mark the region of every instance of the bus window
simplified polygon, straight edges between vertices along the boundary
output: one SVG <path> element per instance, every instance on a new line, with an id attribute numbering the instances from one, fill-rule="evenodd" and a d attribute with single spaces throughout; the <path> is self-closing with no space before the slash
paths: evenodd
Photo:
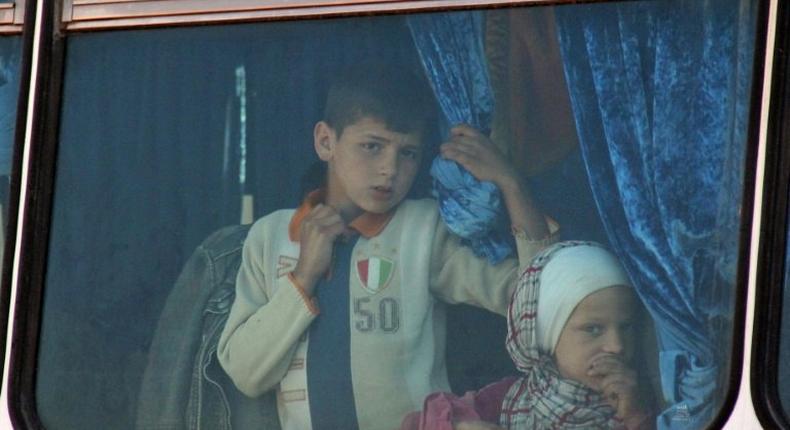
<path id="1" fill-rule="evenodd" d="M 766 427 L 787 426 L 790 407 L 790 390 L 786 389 L 790 376 L 786 364 L 790 354 L 790 320 L 787 315 L 787 310 L 790 306 L 790 251 L 788 221 L 790 217 L 789 195 L 790 155 L 787 144 L 790 121 L 788 106 L 790 99 L 790 90 L 784 78 L 773 82 L 770 95 L 771 109 L 771 120 L 766 134 L 767 138 L 764 203 L 761 228 L 760 251 L 762 257 L 759 262 L 757 299 L 758 307 L 755 316 L 755 333 L 760 333 L 754 348 L 756 358 L 752 365 L 752 383 L 758 415 Z M 777 27 L 777 46 L 786 46 L 790 38 L 786 22 L 790 12 L 790 8 L 783 4 L 776 12 L 783 24 Z M 776 49 L 773 55 L 773 72 L 776 77 L 786 73 L 790 64 L 786 49 Z"/>
<path id="2" fill-rule="evenodd" d="M 0 270 L 3 274 L 2 287 L 0 291 L 0 312 L 7 314 L 11 297 L 9 283 L 13 258 L 12 251 L 6 255 L 7 249 L 13 249 L 16 242 L 13 233 L 16 227 L 16 213 L 19 207 L 19 161 L 22 156 L 14 156 L 15 151 L 20 151 L 21 144 L 18 148 L 14 142 L 21 142 L 21 138 L 17 139 L 17 126 L 22 118 L 26 117 L 26 103 L 19 103 L 19 95 L 27 91 L 26 69 L 23 68 L 23 50 L 22 25 L 24 21 L 25 9 L 23 0 L 0 2 Z M 6 351 L 7 335 L 8 331 L 4 329 L 2 350 Z M 5 329 L 9 328 L 7 324 L 0 324 Z M 16 173 L 16 182 L 11 178 Z"/>
<path id="3" fill-rule="evenodd" d="M 743 185 L 753 182 L 751 118 L 759 1 L 746 0 L 668 2 L 638 1 L 392 13 L 372 6 L 307 20 L 310 9 L 283 9 L 281 19 L 257 22 L 248 16 L 207 25 L 168 27 L 54 32 L 58 68 L 52 70 L 54 146 L 39 144 L 53 161 L 52 185 L 30 191 L 52 210 L 32 211 L 28 222 L 48 233 L 47 242 L 24 241 L 41 259 L 21 262 L 21 270 L 37 274 L 20 281 L 31 309 L 17 312 L 27 335 L 17 332 L 10 396 L 13 413 L 23 425 L 56 428 L 263 428 L 344 427 L 349 420 L 363 428 L 396 428 L 422 409 L 428 396 L 443 391 L 449 399 L 499 383 L 515 406 L 531 400 L 514 389 L 533 375 L 584 394 L 557 400 L 557 411 L 578 411 L 588 425 L 613 424 L 622 415 L 664 428 L 702 428 L 722 421 L 740 369 L 731 367 L 736 312 L 743 306 L 738 275 L 748 240 L 739 233 L 750 223 Z M 603 342 L 579 364 L 581 340 L 566 348 L 566 332 L 601 291 L 612 292 L 594 322 L 577 326 L 576 334 Z M 533 305 L 539 310 L 526 362 L 512 342 Z M 300 248 L 315 223 L 322 239 L 335 229 L 328 247 Z M 552 419 L 514 406 L 516 419 L 539 427 Z M 547 288 L 523 308 L 509 299 L 528 288 Z M 326 257 L 312 278 L 303 276 L 307 252 Z M 578 295 L 540 309 L 552 292 L 579 287 Z M 625 375 L 630 389 L 601 383 L 612 375 Z M 567 250 L 585 249 L 585 254 L 566 260 Z M 586 365 L 595 378 L 573 373 Z"/>
<path id="4" fill-rule="evenodd" d="M 785 387 L 789 377 L 787 366 L 777 365 L 778 376 L 777 387 L 782 406 L 786 412 L 790 406 L 790 391 Z M 790 318 L 782 317 L 781 332 L 779 339 L 780 349 L 778 363 L 784 363 L 790 355 L 787 339 L 790 339 Z M 790 252 L 788 252 L 785 263 L 785 270 L 782 307 L 783 311 L 790 308 L 790 294 L 787 293 L 790 288 Z M 790 244 L 790 240 L 786 243 Z"/>
<path id="5" fill-rule="evenodd" d="M 19 92 L 19 82 L 21 47 L 21 35 L 5 35 L 0 37 L 0 209 L 0 233 L 0 250 L 5 249 L 5 233 L 8 220 L 9 190 L 9 179 L 11 171 L 12 154 L 16 121 L 17 103 Z M 2 261 L 2 255 L 0 255 L 0 261 Z"/>

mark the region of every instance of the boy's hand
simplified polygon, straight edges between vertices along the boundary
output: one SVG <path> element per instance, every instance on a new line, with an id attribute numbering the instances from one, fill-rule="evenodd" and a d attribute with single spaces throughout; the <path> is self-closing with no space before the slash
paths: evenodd
<path id="1" fill-rule="evenodd" d="M 456 430 L 506 430 L 499 426 L 494 424 L 481 421 L 462 421 L 453 423 L 453 429 Z"/>
<path id="2" fill-rule="evenodd" d="M 303 219 L 300 232 L 300 254 L 298 262 L 293 272 L 294 277 L 308 295 L 312 295 L 316 284 L 320 278 L 330 267 L 334 241 L 346 230 L 346 226 L 340 215 L 334 208 L 319 203 Z"/>
<path id="3" fill-rule="evenodd" d="M 616 411 L 616 416 L 622 420 L 628 429 L 640 428 L 643 423 L 648 416 L 644 403 L 639 394 L 639 389 L 636 372 L 625 363 L 622 358 L 614 355 L 606 355 L 594 361 L 588 375 L 600 378 L 598 387 L 594 387 L 602 394 L 605 399 Z"/>
<path id="4" fill-rule="evenodd" d="M 440 150 L 443 157 L 457 162 L 472 174 L 477 180 L 493 182 L 501 188 L 510 185 L 519 178 L 514 167 L 496 147 L 490 139 L 471 126 L 464 124 L 453 126 L 450 132 L 450 140 L 441 145 Z"/>
<path id="5" fill-rule="evenodd" d="M 495 183 L 502 193 L 513 228 L 526 232 L 527 236 L 535 240 L 540 240 L 548 237 L 550 233 L 549 228 L 542 213 L 533 202 L 528 190 L 514 166 L 494 145 L 490 139 L 469 125 L 462 124 L 456 126 L 451 129 L 449 141 L 443 144 L 440 149 L 443 157 L 457 162 L 466 169 L 476 178 L 481 181 L 489 181 Z M 532 256 L 519 256 L 527 259 L 521 262 L 525 264 Z"/>

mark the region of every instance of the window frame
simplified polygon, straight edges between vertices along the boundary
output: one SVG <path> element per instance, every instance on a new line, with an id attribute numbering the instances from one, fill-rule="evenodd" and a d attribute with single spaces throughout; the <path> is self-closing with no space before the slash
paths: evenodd
<path id="1" fill-rule="evenodd" d="M 755 333 L 762 333 L 764 341 L 753 342 L 754 362 L 750 370 L 753 401 L 758 418 L 766 426 L 778 425 L 785 429 L 790 428 L 790 411 L 786 411 L 780 401 L 778 381 L 778 367 L 780 363 L 781 323 L 784 311 L 790 313 L 790 309 L 783 310 L 784 284 L 790 281 L 785 276 L 788 247 L 787 235 L 790 229 L 790 148 L 786 143 L 790 141 L 790 86 L 785 78 L 790 72 L 790 4 L 779 1 L 777 14 L 776 47 L 773 52 L 773 75 L 766 147 L 765 174 L 762 202 L 762 236 L 760 240 L 757 275 L 756 306 L 754 329 Z"/>
<path id="2" fill-rule="evenodd" d="M 129 28 L 257 21 L 273 19 L 299 19 L 338 16 L 350 16 L 374 13 L 378 14 L 488 7 L 509 5 L 575 3 L 579 1 L 559 0 L 351 0 L 226 0 L 222 2 L 214 2 L 210 0 L 63 0 L 62 28 L 67 31 L 76 31 L 118 28 Z M 585 0 L 591 2 L 601 0 Z"/>
<path id="3" fill-rule="evenodd" d="M 23 24 L 25 21 L 25 6 L 26 0 L 12 0 L 12 1 L 0 3 L 0 35 L 15 34 L 21 34 L 23 29 Z"/>
<path id="4" fill-rule="evenodd" d="M 9 232 L 16 232 L 18 222 L 22 225 L 17 263 L 18 274 L 15 280 L 10 268 L 14 262 L 15 234 L 9 235 L 3 270 L 3 292 L 0 298 L 0 313 L 7 310 L 12 299 L 17 310 L 13 315 L 13 333 L 10 345 L 11 366 L 8 370 L 8 411 L 15 428 L 44 428 L 36 413 L 35 372 L 46 269 L 58 142 L 65 45 L 69 35 L 84 31 L 93 31 L 276 20 L 295 20 L 322 17 L 348 17 L 380 14 L 526 5 L 582 3 L 574 0 L 483 0 L 293 0 L 229 0 L 213 10 L 191 11 L 183 5 L 206 4 L 206 0 L 178 0 L 179 5 L 159 14 L 151 13 L 147 7 L 168 2 L 175 6 L 176 0 L 131 0 L 124 2 L 107 0 L 39 0 L 37 7 L 25 8 L 25 52 L 32 53 L 35 13 L 41 8 L 40 46 L 36 56 L 38 64 L 32 101 L 28 175 L 23 177 L 21 171 L 27 107 L 28 80 L 22 84 L 15 144 L 10 213 L 15 214 L 17 207 L 12 197 L 19 196 L 21 183 L 28 190 L 23 203 L 24 219 L 9 215 Z M 746 328 L 747 283 L 750 261 L 749 244 L 758 238 L 752 237 L 753 211 L 755 204 L 769 207 L 774 198 L 766 191 L 758 204 L 755 191 L 761 109 L 758 102 L 762 97 L 762 76 L 766 57 L 764 41 L 770 0 L 759 0 L 751 107 L 744 184 L 738 271 L 736 280 L 728 392 L 711 426 L 720 427 L 726 423 L 737 400 L 746 349 L 743 334 Z M 788 429 L 786 418 L 771 412 L 772 399 L 769 394 L 766 407 L 756 400 L 755 407 L 764 424 L 778 423 Z M 775 245 L 760 251 L 760 274 L 778 249 Z M 787 35 L 787 23 L 778 18 L 784 36 L 775 51 L 777 56 L 790 46 Z M 760 373 L 758 360 L 752 368 L 753 392 L 760 388 Z M 790 119 L 790 110 L 783 104 L 771 108 L 772 113 Z M 772 94 L 776 96 L 778 84 L 787 73 L 786 66 L 774 76 Z M 22 76 L 30 76 L 32 59 L 23 55 Z M 769 151 L 781 149 L 778 140 L 769 140 Z M 764 277 L 757 284 L 761 293 L 769 290 Z M 16 296 L 11 298 L 13 281 L 17 283 Z M 789 8 L 786 4 L 780 16 L 787 17 Z M 784 174 L 790 165 L 785 155 Z M 756 309 L 766 306 L 761 300 Z M 787 223 L 783 214 L 782 230 Z M 770 268 L 775 271 L 776 261 Z"/>
<path id="5" fill-rule="evenodd" d="M 9 328 L 13 323 L 9 317 L 13 300 L 14 264 L 16 260 L 15 252 L 17 247 L 17 228 L 19 224 L 18 213 L 24 205 L 20 198 L 23 186 L 23 154 L 25 149 L 26 127 L 28 116 L 30 82 L 28 78 L 31 74 L 33 60 L 32 56 L 34 41 L 34 29 L 32 24 L 35 20 L 35 5 L 31 6 L 27 0 L 15 0 L 3 5 L 0 14 L 0 37 L 21 37 L 18 98 L 17 99 L 11 165 L 8 194 L 8 213 L 0 279 L 0 347 L 4 360 L 0 364 L 0 370 L 5 375 L 7 371 L 9 351 L 12 347 L 9 341 L 11 337 Z"/>

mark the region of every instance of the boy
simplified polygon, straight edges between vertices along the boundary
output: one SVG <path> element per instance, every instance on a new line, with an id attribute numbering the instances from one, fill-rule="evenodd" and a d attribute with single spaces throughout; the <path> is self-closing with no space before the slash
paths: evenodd
<path id="1" fill-rule="evenodd" d="M 435 301 L 471 303 L 504 315 L 520 264 L 512 259 L 493 267 L 477 257 L 443 226 L 434 200 L 403 200 L 412 185 L 423 155 L 422 135 L 430 123 L 430 89 L 420 78 L 399 68 L 358 66 L 333 84 L 328 96 L 324 119 L 314 126 L 314 149 L 327 168 L 326 185 L 309 195 L 299 210 L 279 210 L 255 222 L 245 243 L 236 298 L 218 346 L 219 361 L 239 389 L 249 396 L 257 396 L 279 384 L 278 409 L 284 429 L 396 429 L 404 414 L 419 407 L 426 394 L 449 387 L 444 361 L 444 308 Z M 512 166 L 495 150 L 486 137 L 467 125 L 452 128 L 450 141 L 441 147 L 442 156 L 459 162 L 480 180 L 490 180 L 500 186 L 513 224 L 521 266 L 553 239 L 544 217 L 530 202 Z"/>

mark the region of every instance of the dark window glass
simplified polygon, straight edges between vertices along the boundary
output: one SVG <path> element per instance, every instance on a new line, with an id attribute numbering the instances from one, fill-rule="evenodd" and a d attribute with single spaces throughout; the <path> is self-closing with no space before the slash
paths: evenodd
<path id="1" fill-rule="evenodd" d="M 685 2 L 680 9 L 662 2 L 634 2 L 86 33 L 67 36 L 53 200 L 34 391 L 38 417 L 47 428 L 145 428 L 199 423 L 205 428 L 276 426 L 278 405 L 305 401 L 304 390 L 273 390 L 251 399 L 234 385 L 217 358 L 217 343 L 234 300 L 241 245 L 247 235 L 246 225 L 281 208 L 297 208 L 307 192 L 317 187 L 312 168 L 319 160 L 314 142 L 330 82 L 350 66 L 366 67 L 372 60 L 414 70 L 430 84 L 423 95 L 430 96 L 437 114 L 423 134 L 422 159 L 407 198 L 443 198 L 458 193 L 436 191 L 428 171 L 452 124 L 469 121 L 517 172 L 533 203 L 561 227 L 554 240 L 599 241 L 622 265 L 623 280 L 637 293 L 612 315 L 629 315 L 624 309 L 646 309 L 616 326 L 625 332 L 628 353 L 607 352 L 626 368 L 637 370 L 641 412 L 669 427 L 703 428 L 718 416 L 731 379 L 730 359 L 756 17 L 756 1 Z M 357 416 L 371 428 L 398 426 L 401 417 L 373 422 L 365 399 L 381 397 L 389 385 L 442 388 L 461 394 L 507 377 L 523 377 L 505 347 L 506 319 L 470 305 L 486 305 L 495 283 L 465 287 L 472 294 L 428 284 L 428 272 L 445 270 L 432 238 L 419 237 L 422 223 L 404 225 L 400 247 L 426 241 L 407 255 L 385 243 L 367 258 L 350 253 L 349 283 L 359 282 L 368 295 L 337 300 L 348 305 L 348 331 L 352 343 L 390 335 L 404 358 L 393 354 L 382 381 L 368 394 L 351 390 Z M 449 385 L 409 374 L 404 369 L 428 356 L 413 354 L 417 349 L 408 337 L 425 337 L 414 315 L 423 315 L 408 294 L 389 297 L 381 294 L 408 287 L 398 283 L 411 272 L 396 272 L 402 261 L 426 251 L 426 285 L 434 293 L 421 304 L 434 310 L 436 343 L 421 346 L 420 354 L 436 347 L 437 367 L 446 366 Z M 502 211 L 492 224 L 501 241 L 512 247 L 527 240 Z M 262 282 L 280 282 L 297 262 L 291 254 L 278 255 L 276 272 Z M 351 357 L 353 370 L 374 365 L 377 350 Z M 402 415 L 421 407 L 427 390 L 415 388 Z M 458 270 L 487 264 L 480 259 L 461 260 Z M 469 254 L 476 237 L 451 249 Z M 578 352 L 558 358 L 543 350 L 552 367 Z M 391 183 L 370 191 L 384 201 Z M 378 148 L 379 140 L 361 142 L 366 152 Z M 594 338 L 601 328 L 587 325 L 581 331 Z M 568 306 L 570 322 L 584 295 Z M 285 368 L 299 371 L 305 362 L 287 362 Z M 446 354 L 441 334 L 447 320 Z M 412 152 L 397 153 L 408 164 Z M 580 382 L 595 394 L 594 382 Z M 348 166 L 350 175 L 365 163 Z"/>
<path id="2" fill-rule="evenodd" d="M 790 319 L 784 314 L 781 321 L 781 332 L 779 345 L 780 349 L 777 369 L 778 371 L 778 382 L 777 386 L 782 406 L 786 412 L 790 406 L 790 391 L 787 387 L 790 382 L 790 373 L 788 367 L 782 365 L 790 356 L 790 344 L 785 340 L 790 338 Z M 785 256 L 785 270 L 782 308 L 784 313 L 790 308 L 790 295 L 788 291 L 790 288 L 790 251 Z M 787 242 L 790 247 L 790 240 Z"/>
<path id="3" fill-rule="evenodd" d="M 9 192 L 8 188 L 10 175 L 17 110 L 17 104 L 19 93 L 21 42 L 20 36 L 1 36 L 0 41 L 0 214 L 1 218 L 0 225 L 0 253 L 4 247 L 7 222 L 8 218 Z M 0 255 L 0 261 L 2 261 L 2 255 Z"/>

